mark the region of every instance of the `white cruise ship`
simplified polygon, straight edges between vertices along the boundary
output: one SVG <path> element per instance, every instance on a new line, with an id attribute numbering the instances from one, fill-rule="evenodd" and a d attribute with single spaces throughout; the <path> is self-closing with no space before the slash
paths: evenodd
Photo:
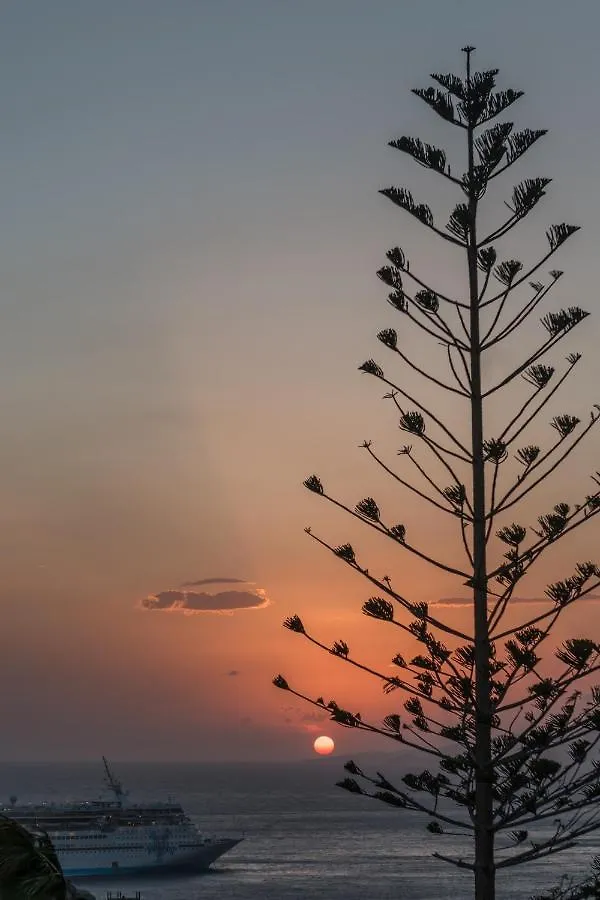
<path id="1" fill-rule="evenodd" d="M 121 784 L 114 776 L 103 756 L 107 784 L 114 795 L 113 799 L 54 804 L 18 805 L 14 801 L 11 806 L 0 808 L 0 812 L 30 829 L 45 831 L 51 839 L 66 877 L 98 876 L 201 871 L 240 842 L 241 838 L 233 839 L 204 836 L 186 815 L 180 804 L 175 802 L 130 803 Z"/>

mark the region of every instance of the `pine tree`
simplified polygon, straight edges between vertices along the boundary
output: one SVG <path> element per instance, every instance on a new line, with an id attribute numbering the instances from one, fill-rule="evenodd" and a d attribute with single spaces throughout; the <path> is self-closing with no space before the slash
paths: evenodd
<path id="1" fill-rule="evenodd" d="M 538 273 L 579 228 L 565 223 L 551 225 L 546 232 L 548 247 L 536 265 L 499 257 L 495 246 L 539 204 L 551 179 L 527 178 L 515 185 L 504 220 L 486 234 L 481 226 L 483 201 L 491 182 L 513 168 L 546 131 L 516 130 L 511 122 L 496 120 L 523 95 L 521 91 L 496 89 L 497 70 L 471 71 L 473 47 L 465 47 L 466 75 L 432 74 L 436 86 L 412 92 L 465 138 L 468 163 L 464 176 L 452 174 L 446 151 L 410 136 L 391 141 L 391 146 L 450 183 L 462 194 L 445 227 L 439 227 L 428 205 L 415 201 L 409 189 L 392 187 L 380 192 L 401 210 L 464 255 L 467 276 L 463 300 L 434 290 L 426 273 L 415 273 L 401 247 L 387 251 L 388 263 L 376 273 L 388 287 L 391 307 L 441 346 L 448 362 L 448 380 L 435 377 L 406 353 L 395 328 L 386 328 L 377 337 L 393 355 L 446 393 L 460 397 L 470 412 L 470 440 L 461 440 L 450 422 L 408 393 L 371 358 L 359 368 L 386 386 L 386 398 L 396 406 L 400 427 L 452 481 L 442 484 L 409 445 L 399 452 L 424 478 L 421 488 L 393 469 L 367 440 L 363 445 L 370 458 L 398 484 L 456 522 L 464 550 L 464 562 L 452 564 L 411 543 L 405 524 L 392 524 L 371 496 L 353 505 L 334 498 L 315 474 L 306 479 L 304 486 L 392 541 L 400 551 L 414 555 L 467 584 L 473 598 L 473 633 L 462 633 L 427 603 L 410 601 L 388 576 L 376 577 L 359 558 L 351 544 L 334 545 L 306 528 L 307 534 L 371 583 L 378 593 L 362 606 L 365 615 L 397 627 L 417 641 L 421 651 L 408 661 L 398 654 L 392 661 L 400 673 L 392 676 L 359 663 L 342 639 L 330 647 L 310 634 L 297 614 L 286 619 L 284 626 L 380 680 L 386 693 L 399 692 L 409 721 L 394 712 L 376 725 L 324 698 L 309 698 L 278 674 L 273 683 L 327 712 L 341 725 L 380 734 L 424 752 L 434 769 L 406 775 L 395 785 L 381 774 L 369 775 L 350 761 L 341 788 L 428 816 L 427 830 L 441 841 L 448 826 L 473 838 L 473 853 L 468 860 L 437 852 L 436 857 L 474 873 L 475 900 L 494 900 L 497 870 L 558 852 L 600 826 L 600 688 L 588 680 L 600 667 L 600 645 L 588 636 L 569 639 L 543 659 L 540 654 L 562 613 L 600 586 L 600 568 L 594 561 L 579 561 L 570 575 L 546 587 L 544 612 L 525 614 L 514 628 L 504 621 L 517 587 L 546 552 L 600 512 L 600 472 L 592 473 L 593 488 L 577 502 L 561 502 L 529 524 L 511 520 L 523 500 L 559 468 L 600 419 L 600 407 L 595 405 L 586 421 L 567 413 L 554 416 L 549 423 L 555 436 L 543 450 L 524 436 L 579 363 L 581 354 L 569 353 L 562 373 L 543 359 L 589 314 L 575 305 L 548 312 L 541 318 L 542 338 L 514 369 L 494 380 L 484 366 L 491 350 L 516 335 L 558 284 L 562 271 L 554 269 L 540 282 Z M 506 409 L 518 383 L 528 392 L 498 434 L 485 433 L 489 400 L 507 390 Z M 549 837 L 529 834 L 539 823 L 553 826 Z"/>

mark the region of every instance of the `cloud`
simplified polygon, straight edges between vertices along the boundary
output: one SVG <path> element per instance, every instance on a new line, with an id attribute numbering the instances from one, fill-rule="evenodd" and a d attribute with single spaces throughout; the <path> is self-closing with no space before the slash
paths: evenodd
<path id="1" fill-rule="evenodd" d="M 184 588 L 202 586 L 213 584 L 225 584 L 229 583 L 244 584 L 248 583 L 244 579 L 225 577 L 214 577 L 185 582 L 179 587 Z"/>
<path id="2" fill-rule="evenodd" d="M 441 598 L 433 603 L 432 606 L 438 607 L 457 607 L 472 606 L 473 602 L 473 597 L 448 597 Z M 512 598 L 509 602 L 511 604 L 548 604 L 552 602 L 545 597 L 530 598 L 517 596 Z M 600 595 L 592 593 L 581 598 L 586 601 L 600 601 Z"/>
<path id="3" fill-rule="evenodd" d="M 321 729 L 321 725 L 324 721 L 332 719 L 329 711 L 322 711 L 316 710 L 307 712 L 297 707 L 283 707 L 282 710 L 285 724 L 294 726 L 295 729 L 301 732 L 317 732 Z"/>
<path id="4" fill-rule="evenodd" d="M 230 677 L 235 677 L 240 675 L 240 674 L 239 670 L 232 669 L 234 670 L 231 670 L 226 674 Z"/>
<path id="5" fill-rule="evenodd" d="M 232 614 L 235 610 L 261 609 L 271 605 L 265 591 L 241 579 L 226 578 L 208 578 L 189 584 L 198 586 L 213 584 L 232 583 L 244 585 L 244 590 L 234 589 L 214 592 L 190 590 L 184 585 L 180 588 L 166 590 L 149 595 L 141 601 L 141 608 L 149 611 L 180 612 L 188 615 L 206 613 Z"/>
<path id="6" fill-rule="evenodd" d="M 301 715 L 301 721 L 306 722 L 322 722 L 326 720 L 331 718 L 330 713 L 320 712 L 309 712 Z"/>

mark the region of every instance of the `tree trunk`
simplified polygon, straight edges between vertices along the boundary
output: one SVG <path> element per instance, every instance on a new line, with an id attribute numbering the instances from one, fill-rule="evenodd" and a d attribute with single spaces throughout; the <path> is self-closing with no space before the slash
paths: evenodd
<path id="1" fill-rule="evenodd" d="M 473 580 L 475 659 L 475 719 L 476 727 L 475 752 L 475 900 L 495 900 L 495 879 L 491 747 L 490 648 L 487 607 L 486 523 L 485 468 L 483 446 L 483 408 L 481 374 L 481 350 L 476 221 L 478 200 L 473 187 L 474 155 L 474 140 L 472 120 L 469 110 L 468 145 L 468 162 L 471 185 L 469 199 L 469 234 L 467 247 L 470 313 L 471 413 L 473 514 Z M 467 50 L 467 81 L 469 92 L 471 87 L 470 70 L 470 52 Z"/>
<path id="2" fill-rule="evenodd" d="M 487 613 L 485 518 L 485 485 L 482 440 L 482 408 L 479 352 L 471 352 L 473 393 L 472 416 L 473 479 L 473 504 L 474 512 L 473 535 L 474 581 L 475 684 L 475 703 L 476 735 L 475 742 L 476 784 L 475 813 L 475 900 L 495 900 L 495 886 L 493 814 L 491 747 L 490 674 L 489 670 L 490 654 Z M 472 341 L 475 334 L 471 328 Z"/>

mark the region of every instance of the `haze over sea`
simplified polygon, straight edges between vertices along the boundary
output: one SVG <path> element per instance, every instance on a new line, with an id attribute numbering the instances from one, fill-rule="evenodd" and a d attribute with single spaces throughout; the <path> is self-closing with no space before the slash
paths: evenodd
<path id="1" fill-rule="evenodd" d="M 440 900 L 442 890 L 457 900 L 470 897 L 471 878 L 430 857 L 434 848 L 447 854 L 458 850 L 459 838 L 451 836 L 431 837 L 425 830 L 425 818 L 345 793 L 334 785 L 343 775 L 343 757 L 334 757 L 297 763 L 199 764 L 118 763 L 114 766 L 134 801 L 176 797 L 200 828 L 211 833 L 244 833 L 245 840 L 217 863 L 210 874 L 176 878 L 85 881 L 85 887 L 102 900 L 108 891 L 142 892 L 143 900 L 301 900 L 392 900 Z M 0 797 L 4 803 L 14 793 L 20 802 L 94 798 L 100 793 L 102 770 L 97 763 L 51 764 L 0 763 Z M 504 871 L 499 878 L 499 900 L 522 900 L 555 883 L 563 873 L 584 874 L 596 849 L 593 836 L 578 847 L 541 862 Z M 384 772 L 390 777 L 398 772 L 387 764 Z M 358 760 L 367 768 L 368 760 Z"/>

